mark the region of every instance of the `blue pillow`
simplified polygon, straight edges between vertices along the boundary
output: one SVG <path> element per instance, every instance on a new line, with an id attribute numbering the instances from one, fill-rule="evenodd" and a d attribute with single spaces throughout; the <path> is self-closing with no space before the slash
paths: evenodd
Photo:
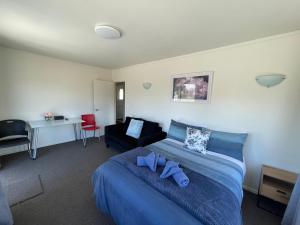
<path id="1" fill-rule="evenodd" d="M 189 127 L 197 129 L 202 130 L 202 127 L 199 127 L 186 124 L 182 123 L 172 120 L 171 121 L 171 122 L 168 133 L 167 137 L 181 142 L 184 142 L 186 138 L 187 127 Z"/>
<path id="2" fill-rule="evenodd" d="M 126 135 L 130 136 L 137 139 L 140 137 L 143 126 L 144 121 L 140 120 L 131 119 L 130 123 L 127 130 Z"/>
<path id="3" fill-rule="evenodd" d="M 247 133 L 232 133 L 216 131 L 212 131 L 209 141 L 208 140 L 207 150 L 210 151 L 226 155 L 241 161 L 243 162 L 243 147 L 248 135 Z"/>

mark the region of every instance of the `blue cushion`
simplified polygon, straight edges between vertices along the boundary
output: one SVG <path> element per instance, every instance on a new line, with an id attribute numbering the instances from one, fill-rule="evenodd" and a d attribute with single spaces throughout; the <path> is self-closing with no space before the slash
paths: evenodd
<path id="1" fill-rule="evenodd" d="M 171 121 L 171 122 L 168 133 L 167 137 L 181 142 L 184 142 L 186 138 L 186 133 L 187 127 L 189 127 L 197 129 L 202 130 L 202 127 L 194 126 L 182 123 L 172 120 Z"/>
<path id="2" fill-rule="evenodd" d="M 131 119 L 130 123 L 127 130 L 126 135 L 130 136 L 137 139 L 140 137 L 143 126 L 144 121 L 140 120 Z"/>
<path id="3" fill-rule="evenodd" d="M 248 134 L 246 133 L 233 133 L 217 131 L 213 131 L 211 135 L 211 137 L 216 139 L 226 141 L 235 143 L 244 144 L 247 138 Z"/>
<path id="4" fill-rule="evenodd" d="M 216 131 L 212 131 L 209 141 L 208 140 L 207 150 L 232 157 L 238 160 L 243 161 L 243 147 L 248 135 L 247 133 L 232 133 Z"/>

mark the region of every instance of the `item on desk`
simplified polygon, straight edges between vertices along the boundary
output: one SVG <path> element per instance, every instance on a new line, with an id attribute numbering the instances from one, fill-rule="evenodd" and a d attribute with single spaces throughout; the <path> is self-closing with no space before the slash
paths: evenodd
<path id="1" fill-rule="evenodd" d="M 54 116 L 54 120 L 64 120 L 65 119 L 64 116 L 60 115 L 56 116 Z"/>
<path id="2" fill-rule="evenodd" d="M 46 112 L 45 114 L 44 112 L 44 117 L 46 121 L 52 120 L 54 115 L 54 113 L 50 112 Z"/>

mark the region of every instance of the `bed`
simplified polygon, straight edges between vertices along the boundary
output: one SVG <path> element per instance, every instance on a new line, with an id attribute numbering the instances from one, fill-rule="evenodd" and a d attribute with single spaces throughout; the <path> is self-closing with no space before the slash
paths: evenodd
<path id="1" fill-rule="evenodd" d="M 109 160 L 97 168 L 92 178 L 97 207 L 103 212 L 111 216 L 116 224 L 121 225 L 156 225 L 160 224 L 167 225 L 191 225 L 242 225 L 241 206 L 243 195 L 242 185 L 245 173 L 245 166 L 244 162 L 229 156 L 214 152 L 209 151 L 205 154 L 198 153 L 184 148 L 183 143 L 172 139 L 168 138 L 142 148 L 138 148 L 113 157 Z M 166 156 L 167 159 L 179 162 L 187 176 L 190 178 L 190 184 L 185 188 L 179 188 L 172 179 L 160 179 L 159 176 L 163 168 L 158 167 L 157 172 L 151 172 L 147 167 L 136 167 L 136 157 L 148 155 L 151 151 Z"/>

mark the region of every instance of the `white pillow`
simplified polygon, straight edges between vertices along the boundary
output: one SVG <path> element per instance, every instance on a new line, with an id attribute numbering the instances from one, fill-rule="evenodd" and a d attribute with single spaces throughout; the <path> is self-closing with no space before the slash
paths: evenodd
<path id="1" fill-rule="evenodd" d="M 187 127 L 186 133 L 186 137 L 184 147 L 186 147 L 191 150 L 202 153 L 202 154 L 206 154 L 208 141 L 210 137 L 211 131 L 206 130 L 202 131 L 198 129 L 190 127 Z"/>
<path id="2" fill-rule="evenodd" d="M 137 139 L 140 137 L 143 126 L 144 121 L 140 120 L 131 119 L 130 123 L 127 130 L 126 135 L 130 136 Z"/>

